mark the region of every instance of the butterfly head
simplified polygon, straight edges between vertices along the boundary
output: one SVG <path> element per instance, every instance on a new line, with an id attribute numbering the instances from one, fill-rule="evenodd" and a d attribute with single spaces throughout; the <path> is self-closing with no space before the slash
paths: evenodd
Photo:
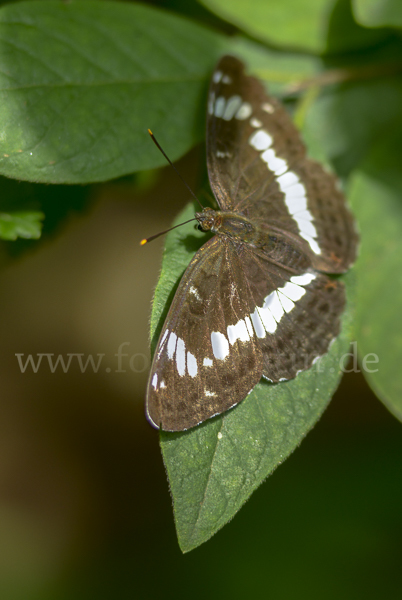
<path id="1" fill-rule="evenodd" d="M 205 207 L 202 212 L 195 213 L 195 217 L 199 224 L 199 228 L 204 231 L 211 231 L 216 232 L 220 229 L 222 222 L 222 218 L 219 212 L 209 207 Z"/>

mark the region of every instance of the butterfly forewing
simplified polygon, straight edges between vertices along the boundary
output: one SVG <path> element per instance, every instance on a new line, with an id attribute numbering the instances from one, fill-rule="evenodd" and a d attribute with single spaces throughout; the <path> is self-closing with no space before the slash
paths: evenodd
<path id="1" fill-rule="evenodd" d="M 209 241 L 196 253 L 180 283 L 167 317 L 159 340 L 152 365 L 147 397 L 147 414 L 152 424 L 163 429 L 173 431 L 186 429 L 230 408 L 246 396 L 261 378 L 263 358 L 250 321 L 251 302 L 245 274 L 232 242 L 216 237 Z"/>
<path id="2" fill-rule="evenodd" d="M 245 74 L 243 64 L 234 57 L 226 56 L 221 59 L 213 75 L 209 92 L 207 126 L 207 160 L 211 186 L 220 206 L 225 209 L 234 209 L 244 214 L 261 226 L 297 235 L 305 249 L 311 256 L 315 268 L 331 273 L 344 272 L 355 259 L 357 237 L 352 216 L 339 189 L 333 175 L 324 170 L 322 166 L 307 157 L 305 147 L 287 112 L 279 102 L 267 95 L 261 83 L 256 79 Z"/>

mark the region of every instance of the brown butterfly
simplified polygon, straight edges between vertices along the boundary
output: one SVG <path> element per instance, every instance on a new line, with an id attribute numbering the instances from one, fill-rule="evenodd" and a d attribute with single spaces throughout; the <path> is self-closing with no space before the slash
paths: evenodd
<path id="1" fill-rule="evenodd" d="M 170 431 L 186 430 L 233 407 L 246 397 L 262 377 L 274 383 L 294 378 L 298 373 L 311 367 L 318 358 L 327 352 L 331 343 L 340 331 L 340 319 L 345 303 L 344 282 L 327 275 L 344 273 L 355 259 L 358 240 L 353 219 L 334 176 L 306 156 L 305 146 L 284 107 L 267 93 L 259 80 L 245 74 L 243 64 L 235 57 L 225 56 L 219 62 L 213 74 L 209 91 L 207 119 L 207 161 L 210 184 L 220 210 L 206 208 L 195 216 L 203 230 L 216 234 L 198 250 L 182 277 L 159 338 L 150 373 L 146 403 L 146 415 L 152 426 Z"/>

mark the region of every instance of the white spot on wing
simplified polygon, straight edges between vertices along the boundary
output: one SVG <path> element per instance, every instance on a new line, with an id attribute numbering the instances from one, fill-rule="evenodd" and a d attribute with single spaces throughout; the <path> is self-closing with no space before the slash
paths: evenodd
<path id="1" fill-rule="evenodd" d="M 216 156 L 219 158 L 231 158 L 232 154 L 231 153 L 227 151 L 223 151 L 217 150 L 216 152 Z"/>
<path id="2" fill-rule="evenodd" d="M 237 112 L 235 116 L 236 119 L 240 120 L 244 120 L 248 118 L 252 113 L 252 106 L 247 102 L 243 102 L 243 103 Z"/>
<path id="3" fill-rule="evenodd" d="M 156 389 L 158 381 L 158 377 L 157 373 L 155 373 L 152 379 L 152 382 L 151 383 L 153 388 Z"/>
<path id="4" fill-rule="evenodd" d="M 254 312 L 250 314 L 254 329 L 256 334 L 258 338 L 264 338 L 266 335 L 266 331 L 264 327 L 263 323 L 258 312 L 258 311 L 257 307 Z"/>
<path id="5" fill-rule="evenodd" d="M 221 80 L 222 76 L 222 72 L 218 70 L 214 73 L 212 78 L 214 83 L 219 83 Z"/>
<path id="6" fill-rule="evenodd" d="M 187 370 L 189 374 L 191 377 L 195 377 L 197 374 L 198 370 L 197 365 L 197 361 L 194 355 L 189 352 L 187 352 Z"/>
<path id="7" fill-rule="evenodd" d="M 192 285 L 189 290 L 190 293 L 194 295 L 197 299 L 197 300 L 201 301 L 201 298 L 199 294 L 198 289 L 194 286 Z"/>
<path id="8" fill-rule="evenodd" d="M 287 282 L 284 287 L 278 289 L 280 290 L 283 294 L 289 298 L 294 301 L 298 301 L 302 297 L 303 297 L 306 292 L 306 290 L 302 287 L 290 282 Z"/>
<path id="9" fill-rule="evenodd" d="M 274 108 L 271 104 L 267 102 L 262 105 L 262 109 L 266 112 L 270 114 L 272 114 L 273 113 L 275 109 Z"/>
<path id="10" fill-rule="evenodd" d="M 229 345 L 228 341 L 224 335 L 220 332 L 211 332 L 211 341 L 213 353 L 215 357 L 220 360 L 224 360 L 228 356 L 229 352 Z"/>
<path id="11" fill-rule="evenodd" d="M 306 195 L 306 190 L 303 184 L 299 183 L 297 183 L 282 190 L 285 194 L 288 199 L 292 198 L 305 197 Z"/>
<path id="12" fill-rule="evenodd" d="M 274 333 L 277 327 L 285 313 L 289 313 L 295 306 L 293 301 L 304 295 L 305 289 L 292 283 L 286 283 L 284 287 L 277 290 L 268 295 L 265 299 L 262 307 L 256 307 L 256 310 L 250 315 L 252 320 L 257 337 L 261 338 L 265 337 L 266 333 Z"/>
<path id="13" fill-rule="evenodd" d="M 216 100 L 214 108 L 214 115 L 219 118 L 221 118 L 223 114 L 225 109 L 226 101 L 224 97 L 220 96 Z"/>
<path id="14" fill-rule="evenodd" d="M 262 127 L 262 122 L 258 119 L 254 117 L 250 119 L 250 125 L 253 127 L 258 128 Z"/>
<path id="15" fill-rule="evenodd" d="M 228 325 L 227 330 L 228 338 L 231 345 L 233 345 L 237 339 L 243 342 L 249 341 L 250 337 L 248 331 L 245 321 L 241 319 L 234 325 Z"/>
<path id="16" fill-rule="evenodd" d="M 276 291 L 274 291 L 265 298 L 263 306 L 264 309 L 269 309 L 273 316 L 276 322 L 279 323 L 281 319 L 284 314 L 284 310 L 280 302 Z"/>
<path id="17" fill-rule="evenodd" d="M 178 372 L 181 377 L 185 375 L 186 367 L 186 354 L 185 345 L 184 341 L 180 338 L 179 338 L 177 343 L 176 354 L 176 364 Z"/>
<path id="18" fill-rule="evenodd" d="M 252 338 L 254 334 L 251 322 L 249 317 L 247 316 L 246 315 L 245 320 L 246 325 L 250 338 Z"/>
<path id="19" fill-rule="evenodd" d="M 299 177 L 293 172 L 290 171 L 278 177 L 277 176 L 277 181 L 280 187 L 281 191 L 285 192 L 286 189 L 291 186 L 295 184 L 300 182 Z"/>
<path id="20" fill-rule="evenodd" d="M 277 157 L 273 149 L 269 148 L 262 153 L 261 158 L 263 161 L 267 163 L 268 168 L 272 171 L 277 175 L 279 175 L 286 172 L 288 167 L 287 162 L 283 159 Z"/>
<path id="21" fill-rule="evenodd" d="M 305 196 L 296 197 L 288 198 L 288 196 L 285 197 L 285 202 L 288 208 L 289 213 L 293 216 L 293 215 L 298 214 L 297 213 L 305 210 L 307 206 L 307 200 Z"/>
<path id="22" fill-rule="evenodd" d="M 260 151 L 265 150 L 271 146 L 273 142 L 272 137 L 264 130 L 260 129 L 252 134 L 249 139 L 249 144 L 257 150 Z"/>
<path id="23" fill-rule="evenodd" d="M 319 254 L 321 253 L 321 250 L 316 241 L 316 240 L 309 235 L 303 232 L 300 232 L 301 237 L 303 237 L 309 244 L 314 253 L 318 255 Z"/>
<path id="24" fill-rule="evenodd" d="M 208 358 L 204 358 L 203 362 L 203 366 L 211 366 L 213 365 L 213 361 L 212 360 Z"/>
<path id="25" fill-rule="evenodd" d="M 214 110 L 215 97 L 215 93 L 213 92 L 212 91 L 209 95 L 208 104 L 208 112 L 211 116 L 213 114 Z"/>
<path id="26" fill-rule="evenodd" d="M 160 357 L 163 350 L 163 347 L 167 337 L 169 333 L 169 331 L 170 330 L 166 329 L 160 342 L 158 346 L 159 347 L 158 354 L 158 358 Z"/>
<path id="27" fill-rule="evenodd" d="M 160 386 L 161 389 L 165 388 L 165 381 L 161 381 Z"/>
<path id="28" fill-rule="evenodd" d="M 317 231 L 313 224 L 312 225 L 311 221 L 300 218 L 298 215 L 294 215 L 293 217 L 296 222 L 297 222 L 300 232 L 304 233 L 314 238 L 315 237 L 317 236 Z"/>
<path id="29" fill-rule="evenodd" d="M 169 337 L 167 349 L 168 357 L 170 359 L 172 359 L 174 355 L 176 349 L 176 345 L 177 337 L 173 332 L 171 332 Z"/>
<path id="30" fill-rule="evenodd" d="M 234 116 L 240 107 L 242 103 L 241 97 L 237 95 L 234 95 L 227 100 L 226 106 L 222 116 L 223 119 L 227 121 L 231 120 Z"/>
<path id="31" fill-rule="evenodd" d="M 295 212 L 295 216 L 296 214 L 298 219 L 303 219 L 309 221 L 313 221 L 314 219 L 314 218 L 311 213 L 307 210 L 303 210 L 296 213 Z"/>
<path id="32" fill-rule="evenodd" d="M 222 77 L 222 83 L 227 84 L 231 84 L 232 82 L 232 80 L 230 76 L 226 74 Z"/>
<path id="33" fill-rule="evenodd" d="M 295 276 L 291 277 L 290 281 L 295 284 L 298 285 L 304 286 L 309 284 L 316 278 L 316 274 L 306 273 L 304 274 L 299 276 Z"/>
<path id="34" fill-rule="evenodd" d="M 163 345 L 169 332 L 170 331 L 166 329 L 164 334 L 161 340 L 160 345 L 161 346 Z"/>
<path id="35" fill-rule="evenodd" d="M 213 397 L 216 396 L 216 393 L 210 391 L 205 388 L 204 390 L 205 396 L 209 397 Z"/>
<path id="36" fill-rule="evenodd" d="M 273 333 L 275 332 L 277 327 L 277 323 L 269 309 L 257 307 L 257 310 L 262 321 L 265 329 L 268 333 Z"/>
<path id="37" fill-rule="evenodd" d="M 286 313 L 289 313 L 295 306 L 294 302 L 291 300 L 289 298 L 279 291 L 278 292 L 278 296 L 281 303 Z"/>

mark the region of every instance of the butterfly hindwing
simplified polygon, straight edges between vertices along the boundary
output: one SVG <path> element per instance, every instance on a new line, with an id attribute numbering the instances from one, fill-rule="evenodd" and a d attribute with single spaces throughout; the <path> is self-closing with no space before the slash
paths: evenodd
<path id="1" fill-rule="evenodd" d="M 249 286 L 256 309 L 251 317 L 258 339 L 259 347 L 263 354 L 263 374 L 265 378 L 274 383 L 294 378 L 298 373 L 311 367 L 317 359 L 327 352 L 332 342 L 340 332 L 341 322 L 340 318 L 345 305 L 346 296 L 343 281 L 329 278 L 326 274 L 318 273 L 299 261 L 297 272 L 295 268 L 291 271 L 272 262 L 268 256 L 261 252 L 252 252 L 245 244 L 242 264 L 244 271 L 250 275 Z"/>

